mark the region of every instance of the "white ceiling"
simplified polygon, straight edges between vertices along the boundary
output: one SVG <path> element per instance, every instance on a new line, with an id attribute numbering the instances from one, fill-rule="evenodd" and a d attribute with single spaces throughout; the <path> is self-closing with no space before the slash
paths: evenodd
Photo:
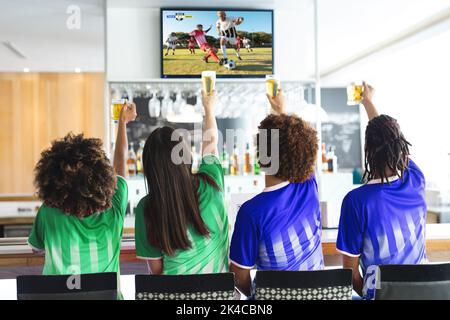
<path id="1" fill-rule="evenodd" d="M 20 71 L 26 67 L 33 71 L 72 71 L 76 68 L 80 68 L 84 71 L 104 71 L 104 0 L 0 0 L 0 71 Z M 320 6 L 320 64 L 322 68 L 327 68 L 395 34 L 404 30 L 449 6 L 449 0 L 319 0 Z M 224 0 L 107 0 L 109 7 L 147 7 L 176 6 L 222 6 Z M 267 8 L 302 11 L 305 6 L 310 6 L 313 0 L 227 0 L 226 7 Z M 66 26 L 67 7 L 74 4 L 81 7 L 81 30 L 68 30 Z M 2 41 L 11 41 L 26 55 L 27 59 L 19 58 L 3 45 Z M 292 23 L 293 41 L 302 41 L 301 30 L 295 30 L 296 23 Z"/>
<path id="2" fill-rule="evenodd" d="M 20 71 L 26 67 L 32 71 L 74 71 L 75 68 L 79 68 L 83 71 L 104 71 L 104 0 L 0 0 L 0 71 Z M 79 5 L 81 12 L 81 28 L 77 30 L 69 30 L 66 25 L 66 21 L 69 16 L 66 12 L 69 5 Z M 28 59 L 23 59 L 18 57 L 3 45 L 4 41 L 12 42 Z"/>
<path id="3" fill-rule="evenodd" d="M 450 0 L 338 0 L 319 0 L 320 24 L 320 53 L 319 57 L 321 69 L 332 66 L 405 30 L 443 10 L 449 8 Z"/>
<path id="4" fill-rule="evenodd" d="M 314 0 L 226 0 L 228 1 L 220 0 L 108 0 L 108 7 L 145 7 L 149 8 L 170 7 L 215 7 L 215 8 L 223 6 L 230 8 L 262 8 L 269 9 L 282 8 L 280 9 L 289 8 L 301 8 L 306 4 L 310 4 Z"/>

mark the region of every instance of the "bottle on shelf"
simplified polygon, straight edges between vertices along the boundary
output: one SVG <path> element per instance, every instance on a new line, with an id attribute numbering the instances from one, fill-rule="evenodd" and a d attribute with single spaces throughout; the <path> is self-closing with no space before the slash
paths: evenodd
<path id="1" fill-rule="evenodd" d="M 136 154 L 136 162 L 137 174 L 142 175 L 143 175 L 143 151 L 145 143 L 144 139 L 143 141 L 142 139 L 139 144 L 139 148 Z"/>
<path id="2" fill-rule="evenodd" d="M 229 173 L 230 165 L 230 161 L 228 153 L 226 147 L 226 143 L 224 143 L 221 156 L 221 161 L 223 173 L 224 175 L 228 175 Z"/>
<path id="3" fill-rule="evenodd" d="M 127 164 L 127 168 L 128 176 L 131 177 L 135 177 L 136 175 L 137 168 L 136 164 L 137 160 L 136 154 L 134 150 L 134 144 L 132 141 L 129 145 L 128 155 Z"/>
<path id="4" fill-rule="evenodd" d="M 325 143 L 322 143 L 322 171 L 324 172 L 328 172 L 328 160 L 327 156 L 326 147 Z"/>
<path id="5" fill-rule="evenodd" d="M 337 156 L 335 155 L 335 151 L 334 147 L 330 147 L 327 156 L 328 172 L 333 173 L 337 173 Z"/>
<path id="6" fill-rule="evenodd" d="M 191 150 L 192 152 L 192 173 L 197 173 L 199 168 L 200 163 L 199 162 L 199 155 L 196 150 L 196 147 L 194 146 L 193 145 Z"/>
<path id="7" fill-rule="evenodd" d="M 251 174 L 252 169 L 251 167 L 250 146 L 248 142 L 246 145 L 246 149 L 244 155 L 243 173 L 244 175 L 248 175 Z"/>
<path id="8" fill-rule="evenodd" d="M 255 153 L 253 165 L 253 171 L 254 175 L 259 175 L 261 171 L 261 169 L 259 163 L 259 158 L 257 156 L 256 151 Z"/>
<path id="9" fill-rule="evenodd" d="M 239 173 L 239 151 L 235 141 L 234 145 L 233 150 L 230 161 L 230 174 L 233 175 L 238 175 Z"/>
<path id="10" fill-rule="evenodd" d="M 260 163 L 259 165 L 258 149 L 258 145 L 257 147 L 258 141 L 256 134 L 253 138 L 253 174 L 255 175 L 259 175 L 261 172 Z"/>

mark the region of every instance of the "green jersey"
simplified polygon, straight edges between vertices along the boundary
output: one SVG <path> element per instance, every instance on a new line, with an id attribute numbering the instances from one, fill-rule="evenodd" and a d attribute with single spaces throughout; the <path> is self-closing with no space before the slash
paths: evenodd
<path id="1" fill-rule="evenodd" d="M 119 272 L 120 249 L 124 220 L 128 199 L 128 191 L 125 179 L 118 175 L 116 190 L 112 200 L 112 207 L 108 210 L 85 217 L 81 219 L 74 216 L 68 215 L 57 209 L 42 205 L 37 214 L 28 242 L 34 249 L 45 250 L 45 263 L 43 271 L 44 275 L 78 274 L 108 272 Z"/>
<path id="2" fill-rule="evenodd" d="M 187 227 L 187 234 L 191 242 L 191 248 L 187 250 L 177 250 L 173 256 L 169 256 L 149 244 L 148 241 L 144 217 L 144 209 L 146 201 L 152 201 L 151 195 L 143 198 L 139 203 L 136 210 L 135 230 L 136 252 L 138 258 L 150 260 L 153 259 L 163 259 L 163 273 L 170 275 L 212 273 L 228 272 L 228 250 L 229 246 L 228 235 L 228 219 L 224 203 L 224 180 L 222 168 L 220 160 L 216 156 L 209 155 L 204 157 L 198 171 L 208 174 L 217 184 L 221 190 L 218 190 L 206 182 L 201 179 L 198 190 L 199 200 L 199 206 L 201 217 L 210 232 L 209 236 L 204 236 L 199 234 L 190 226 Z"/>

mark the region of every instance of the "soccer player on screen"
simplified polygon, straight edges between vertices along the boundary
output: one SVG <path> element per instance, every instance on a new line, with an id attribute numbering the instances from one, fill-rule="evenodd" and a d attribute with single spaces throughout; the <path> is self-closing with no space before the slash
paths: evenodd
<path id="1" fill-rule="evenodd" d="M 251 44 L 250 39 L 249 39 L 245 37 L 244 37 L 242 41 L 244 46 L 247 50 L 247 52 L 253 52 L 252 47 L 251 49 Z"/>
<path id="2" fill-rule="evenodd" d="M 190 52 L 190 54 L 195 54 L 195 41 L 194 37 L 190 37 L 188 40 L 188 48 Z"/>
<path id="3" fill-rule="evenodd" d="M 221 62 L 216 53 L 216 49 L 211 45 L 207 42 L 206 36 L 205 36 L 207 32 L 209 32 L 212 26 L 206 30 L 203 30 L 203 25 L 199 24 L 196 29 L 189 33 L 189 36 L 194 37 L 199 47 L 202 51 L 206 52 L 206 55 L 201 59 L 205 62 L 208 63 L 208 61 L 209 57 L 213 57 L 213 58 L 217 63 L 221 64 Z"/>
<path id="4" fill-rule="evenodd" d="M 178 37 L 177 37 L 175 32 L 172 32 L 167 39 L 166 42 L 167 47 L 165 55 L 166 57 L 169 53 L 169 50 L 172 49 L 172 55 L 176 55 L 175 54 L 176 45 L 178 41 Z"/>
<path id="5" fill-rule="evenodd" d="M 243 60 L 242 59 L 237 48 L 237 36 L 236 26 L 240 25 L 244 21 L 243 17 L 234 18 L 232 17 L 227 17 L 225 11 L 218 11 L 217 14 L 219 18 L 216 23 L 217 31 L 220 37 L 220 45 L 223 56 L 222 64 L 226 64 L 228 59 L 226 49 L 227 42 L 231 44 L 231 45 L 235 46 L 236 54 L 239 60 Z"/>
<path id="6" fill-rule="evenodd" d="M 241 44 L 241 39 L 238 35 L 236 38 L 236 51 L 239 52 L 240 52 Z"/>

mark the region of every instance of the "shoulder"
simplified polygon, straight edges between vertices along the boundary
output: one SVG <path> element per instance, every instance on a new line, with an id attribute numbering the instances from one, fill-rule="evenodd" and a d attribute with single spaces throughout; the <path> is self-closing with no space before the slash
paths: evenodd
<path id="1" fill-rule="evenodd" d="M 408 162 L 408 170 L 414 174 L 418 175 L 422 178 L 424 178 L 424 174 L 423 173 L 417 164 L 411 159 L 409 159 Z"/>
<path id="2" fill-rule="evenodd" d="M 254 218 L 256 219 L 262 212 L 266 212 L 266 208 L 269 203 L 272 203 L 268 201 L 267 197 L 267 193 L 262 192 L 256 195 L 252 198 L 243 203 L 239 209 L 239 214 L 245 215 L 246 216 L 250 218 Z"/>
<path id="3" fill-rule="evenodd" d="M 351 205 L 357 207 L 364 206 L 367 202 L 374 201 L 378 201 L 379 197 L 378 196 L 382 190 L 383 185 L 379 184 L 365 184 L 354 189 L 347 193 L 342 202 L 343 206 L 346 205 Z"/>
<path id="4" fill-rule="evenodd" d="M 139 201 L 137 206 L 136 207 L 136 213 L 142 213 L 149 198 L 149 195 L 144 196 L 140 201 Z"/>
<path id="5" fill-rule="evenodd" d="M 206 174 L 214 180 L 218 185 L 221 189 L 223 189 L 224 183 L 223 171 L 220 160 L 219 160 L 217 156 L 213 155 L 205 155 L 202 159 L 199 168 L 198 172 Z"/>
<path id="6" fill-rule="evenodd" d="M 127 183 L 124 177 L 117 175 L 117 189 L 123 189 L 127 188 Z"/>
<path id="7" fill-rule="evenodd" d="M 38 214 L 38 215 L 42 220 L 42 218 L 46 219 L 47 218 L 53 217 L 68 216 L 65 214 L 60 210 L 56 208 L 48 206 L 44 204 L 42 204 L 39 209 Z"/>

